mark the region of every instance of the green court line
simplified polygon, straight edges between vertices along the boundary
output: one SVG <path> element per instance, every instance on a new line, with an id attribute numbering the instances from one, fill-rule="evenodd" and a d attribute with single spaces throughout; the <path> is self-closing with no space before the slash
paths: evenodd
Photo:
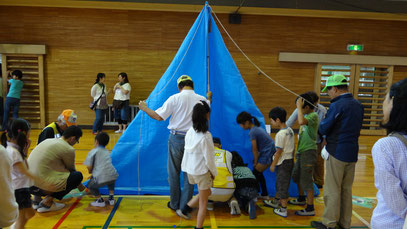
<path id="1" fill-rule="evenodd" d="M 313 228 L 310 226 L 218 226 L 218 228 L 257 228 L 273 229 L 276 228 L 294 228 L 292 229 L 299 228 Z M 126 229 L 145 228 L 194 228 L 194 226 L 175 226 L 177 227 L 171 226 L 109 226 L 109 228 L 122 228 Z M 81 229 L 98 228 L 102 228 L 102 226 L 85 226 Z M 366 229 L 369 227 L 363 226 L 354 226 L 350 228 L 362 228 Z M 204 226 L 204 228 L 210 228 L 210 226 Z"/>

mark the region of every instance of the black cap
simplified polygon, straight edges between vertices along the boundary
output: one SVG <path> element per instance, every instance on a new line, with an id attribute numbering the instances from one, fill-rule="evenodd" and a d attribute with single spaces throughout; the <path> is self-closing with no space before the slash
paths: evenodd
<path id="1" fill-rule="evenodd" d="M 216 144 L 221 144 L 221 142 L 220 138 L 216 137 L 213 137 L 213 143 Z"/>

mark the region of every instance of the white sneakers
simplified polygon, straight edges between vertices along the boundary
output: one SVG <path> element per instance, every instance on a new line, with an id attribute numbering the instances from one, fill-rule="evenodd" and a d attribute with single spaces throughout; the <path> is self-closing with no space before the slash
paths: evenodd
<path id="1" fill-rule="evenodd" d="M 115 133 L 122 133 L 122 130 L 116 130 Z"/>
<path id="2" fill-rule="evenodd" d="M 237 215 L 241 214 L 241 212 L 237 199 L 236 201 L 235 199 L 231 201 L 230 203 L 231 213 L 229 214 L 233 215 Z"/>
<path id="3" fill-rule="evenodd" d="M 42 206 L 40 206 L 37 210 L 37 212 L 42 213 L 46 212 L 57 211 L 65 207 L 65 205 L 66 204 L 60 203 L 53 202 L 53 203 L 49 208 Z"/>
<path id="4" fill-rule="evenodd" d="M 184 214 L 181 209 L 177 209 L 176 212 L 176 213 L 178 216 L 188 220 L 192 218 L 191 217 L 190 213 Z"/>
<path id="5" fill-rule="evenodd" d="M 95 200 L 95 201 L 90 203 L 91 206 L 96 207 L 105 207 L 106 205 L 106 201 L 103 198 L 102 200 L 104 201 L 102 201 L 99 199 Z M 107 201 L 109 204 L 109 205 L 113 206 L 115 204 L 115 200 L 114 199 L 110 199 Z"/>

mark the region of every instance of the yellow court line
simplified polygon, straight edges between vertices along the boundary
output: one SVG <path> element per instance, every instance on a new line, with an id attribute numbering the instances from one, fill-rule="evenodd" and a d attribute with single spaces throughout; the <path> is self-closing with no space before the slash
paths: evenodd
<path id="1" fill-rule="evenodd" d="M 218 229 L 216 222 L 216 217 L 215 219 L 214 211 L 209 211 L 210 214 L 208 215 L 210 215 L 211 229 Z"/>

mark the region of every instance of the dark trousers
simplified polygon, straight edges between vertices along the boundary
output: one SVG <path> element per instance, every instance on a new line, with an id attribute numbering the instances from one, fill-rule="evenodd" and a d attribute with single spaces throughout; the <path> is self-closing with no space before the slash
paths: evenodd
<path id="1" fill-rule="evenodd" d="M 18 115 L 20 103 L 20 99 L 15 98 L 11 97 L 6 97 L 6 101 L 4 109 L 4 113 L 3 117 L 2 128 L 3 130 L 7 130 L 7 126 L 9 117 L 9 113 L 12 107 L 13 109 L 13 118 L 18 118 Z"/>
<path id="2" fill-rule="evenodd" d="M 83 177 L 82 173 L 77 171 L 72 171 L 74 172 L 70 172 L 70 174 L 67 180 L 66 189 L 62 191 L 52 193 L 51 196 L 59 200 L 62 200 L 64 196 L 70 192 L 72 190 L 78 187 L 81 183 L 83 179 Z M 34 186 L 30 188 L 30 193 L 36 196 L 45 196 L 47 195 L 47 191 L 46 190 L 42 190 L 37 187 Z"/>

